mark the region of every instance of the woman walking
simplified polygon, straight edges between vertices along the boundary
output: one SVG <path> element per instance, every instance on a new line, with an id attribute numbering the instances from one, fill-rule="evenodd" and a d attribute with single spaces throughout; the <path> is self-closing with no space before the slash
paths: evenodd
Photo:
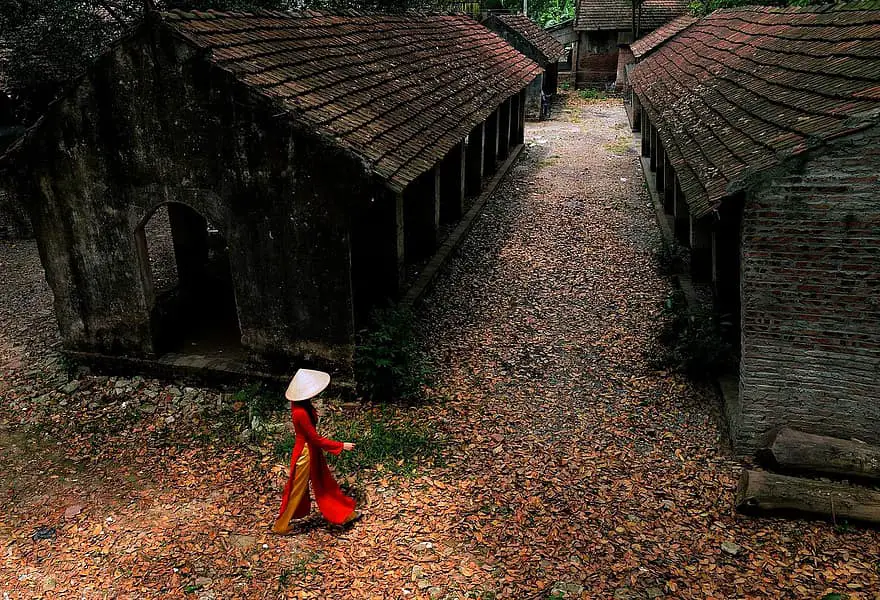
<path id="1" fill-rule="evenodd" d="M 317 415 L 310 400 L 321 392 L 329 385 L 330 375 L 324 372 L 299 368 L 284 395 L 291 403 L 292 422 L 295 433 L 295 444 L 292 452 L 289 477 L 283 492 L 280 514 L 273 526 L 273 532 L 282 534 L 290 532 L 290 520 L 306 517 L 310 513 L 309 481 L 312 488 L 318 508 L 326 520 L 335 524 L 344 524 L 357 518 L 354 500 L 343 494 L 329 470 L 323 451 L 338 455 L 342 450 L 351 451 L 356 445 L 352 443 L 335 441 L 320 436 L 316 431 Z"/>

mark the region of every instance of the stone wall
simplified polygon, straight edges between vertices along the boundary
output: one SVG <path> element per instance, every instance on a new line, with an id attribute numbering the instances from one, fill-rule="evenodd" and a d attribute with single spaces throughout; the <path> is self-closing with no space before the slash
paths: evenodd
<path id="1" fill-rule="evenodd" d="M 286 354 L 316 361 L 350 362 L 354 332 L 350 264 L 350 205 L 369 201 L 369 184 L 360 163 L 295 126 L 274 107 L 158 26 L 143 26 L 136 35 L 100 59 L 69 95 L 52 107 L 39 131 L 15 158 L 31 169 L 19 187 L 33 198 L 33 221 L 65 345 L 73 350 L 148 357 L 153 352 L 150 313 L 153 302 L 136 233 L 157 207 L 170 201 L 188 205 L 218 228 L 227 242 L 243 345 L 257 354 Z"/>
<path id="2" fill-rule="evenodd" d="M 876 130 L 836 144 L 835 148 L 816 151 L 799 169 L 774 179 L 747 197 L 742 225 L 742 352 L 739 405 L 727 407 L 734 445 L 740 454 L 752 453 L 774 429 L 782 425 L 813 433 L 880 443 L 880 209 L 880 131 Z"/>

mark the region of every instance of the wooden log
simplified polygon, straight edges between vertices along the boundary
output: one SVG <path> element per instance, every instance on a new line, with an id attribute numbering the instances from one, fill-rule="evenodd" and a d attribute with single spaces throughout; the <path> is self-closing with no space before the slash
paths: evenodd
<path id="1" fill-rule="evenodd" d="M 780 475 L 762 471 L 746 470 L 739 481 L 736 500 L 737 510 L 748 513 L 796 513 L 818 515 L 837 522 L 844 520 L 851 521 L 863 521 L 880 525 L 880 492 L 865 488 Z"/>
<path id="2" fill-rule="evenodd" d="M 788 428 L 783 428 L 777 434 L 767 450 L 762 454 L 771 469 L 785 472 L 814 474 L 872 482 L 880 482 L 880 448 L 867 444 L 805 433 Z"/>

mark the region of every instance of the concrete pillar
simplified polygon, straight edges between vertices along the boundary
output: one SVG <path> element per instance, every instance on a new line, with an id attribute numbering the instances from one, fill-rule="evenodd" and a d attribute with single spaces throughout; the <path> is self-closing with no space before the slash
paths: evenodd
<path id="1" fill-rule="evenodd" d="M 522 89 L 518 95 L 518 103 L 519 111 L 517 119 L 517 125 L 518 131 L 515 143 L 520 144 L 524 143 L 524 132 L 526 112 L 526 89 Z"/>
<path id="2" fill-rule="evenodd" d="M 440 172 L 440 221 L 446 223 L 452 223 L 457 221 L 462 217 L 464 210 L 466 172 L 466 163 L 465 142 L 461 141 L 449 151 L 442 162 Z"/>
<path id="3" fill-rule="evenodd" d="M 706 218 L 697 220 L 690 216 L 689 224 L 691 255 L 691 275 L 695 282 L 706 282 L 711 280 L 713 271 L 712 256 L 712 229 L 710 219 Z"/>
<path id="4" fill-rule="evenodd" d="M 668 155 L 664 150 L 663 167 L 665 187 L 662 197 L 665 214 L 670 215 L 674 214 L 675 175 L 674 169 L 668 159 Z"/>
<path id="5" fill-rule="evenodd" d="M 438 242 L 440 207 L 440 169 L 436 167 L 422 175 L 410 184 L 404 192 L 404 221 L 405 255 L 407 263 L 412 264 L 428 257 L 433 254 Z"/>
<path id="6" fill-rule="evenodd" d="M 511 98 L 507 98 L 499 107 L 498 145 L 498 160 L 505 160 L 509 154 L 510 142 L 511 110 Z"/>
<path id="7" fill-rule="evenodd" d="M 488 175 L 494 173 L 496 169 L 495 165 L 498 155 L 498 137 L 499 111 L 496 109 L 490 114 L 485 123 L 484 150 L 484 175 Z"/>
<path id="8" fill-rule="evenodd" d="M 637 132 L 641 130 L 641 122 L 642 112 L 640 102 L 638 97 L 633 90 L 631 93 L 632 97 L 632 104 L 633 118 L 631 123 L 633 132 Z"/>
<path id="9" fill-rule="evenodd" d="M 518 141 L 519 133 L 519 94 L 517 93 L 510 97 L 511 106 L 510 115 L 510 123 L 509 146 L 512 148 L 521 143 Z"/>
<path id="10" fill-rule="evenodd" d="M 202 287 L 208 256 L 208 245 L 207 220 L 188 206 L 176 203 L 169 203 L 167 207 L 175 254 L 179 283 L 181 291 L 197 291 Z"/>
<path id="11" fill-rule="evenodd" d="M 352 251 L 353 280 L 356 302 L 355 310 L 359 319 L 366 320 L 373 307 L 385 304 L 388 300 L 397 298 L 401 291 L 405 273 L 404 196 L 381 185 L 375 191 L 375 195 L 365 204 L 355 220 Z"/>
<path id="12" fill-rule="evenodd" d="M 655 185 L 659 194 L 663 194 L 665 190 L 665 163 L 666 161 L 665 150 L 658 138 L 657 153 L 657 167 L 655 177 Z"/>
<path id="13" fill-rule="evenodd" d="M 466 193 L 470 196 L 475 196 L 479 195 L 481 188 L 484 164 L 484 151 L 485 123 L 480 123 L 471 130 L 468 136 L 468 140 L 466 150 Z"/>
<path id="14" fill-rule="evenodd" d="M 674 183 L 674 235 L 682 245 L 690 246 L 690 216 L 688 207 L 684 196 L 682 192 L 677 176 Z"/>

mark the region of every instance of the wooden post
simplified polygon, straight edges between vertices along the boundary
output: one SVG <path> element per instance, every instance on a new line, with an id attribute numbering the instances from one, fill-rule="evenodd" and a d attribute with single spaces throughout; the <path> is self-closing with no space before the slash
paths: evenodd
<path id="1" fill-rule="evenodd" d="M 656 171 L 657 167 L 658 152 L 657 129 L 651 124 L 650 131 L 650 152 L 649 156 L 650 158 L 649 165 L 651 171 Z"/>
<path id="2" fill-rule="evenodd" d="M 676 176 L 668 157 L 668 153 L 664 152 L 663 168 L 664 176 L 664 192 L 662 196 L 663 200 L 664 212 L 670 215 L 674 213 L 674 196 L 675 180 Z"/>
<path id="3" fill-rule="evenodd" d="M 650 124 L 646 112 L 642 110 L 641 126 L 642 144 L 641 153 L 642 157 L 646 158 L 650 156 Z"/>

